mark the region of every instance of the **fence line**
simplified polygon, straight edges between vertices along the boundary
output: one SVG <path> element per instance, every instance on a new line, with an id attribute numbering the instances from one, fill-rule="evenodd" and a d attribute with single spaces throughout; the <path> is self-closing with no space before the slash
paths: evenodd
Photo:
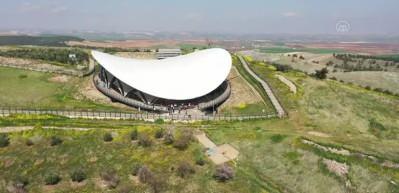
<path id="1" fill-rule="evenodd" d="M 162 119 L 168 121 L 240 121 L 249 120 L 268 119 L 273 118 L 278 116 L 274 113 L 272 114 L 244 115 L 227 115 L 223 114 L 207 115 L 199 115 L 177 114 L 167 114 L 145 113 L 114 112 L 100 111 L 83 111 L 61 110 L 30 109 L 18 108 L 10 108 L 12 107 L 4 108 L 0 108 L 0 117 L 4 117 L 9 116 L 14 114 L 37 115 L 54 115 L 72 118 L 95 119 L 125 120 L 133 120 L 154 121 L 158 119 Z"/>

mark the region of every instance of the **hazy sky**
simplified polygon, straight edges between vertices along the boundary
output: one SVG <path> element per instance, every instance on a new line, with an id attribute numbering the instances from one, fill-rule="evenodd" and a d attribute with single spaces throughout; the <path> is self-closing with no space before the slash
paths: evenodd
<path id="1" fill-rule="evenodd" d="M 351 28 L 350 33 L 357 34 L 370 34 L 374 33 L 385 34 L 399 34 L 399 0 L 282 0 L 139 0 L 11 0 L 0 0 L 0 30 L 20 29 L 37 30 L 81 30 L 111 32 L 140 31 L 165 31 L 178 32 L 183 31 L 221 33 L 303 33 L 309 34 L 336 33 L 336 23 L 341 20 L 347 21 Z"/>

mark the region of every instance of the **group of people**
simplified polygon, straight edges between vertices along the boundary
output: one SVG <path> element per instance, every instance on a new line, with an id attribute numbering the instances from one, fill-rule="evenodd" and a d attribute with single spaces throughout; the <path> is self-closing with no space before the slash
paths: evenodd
<path id="1" fill-rule="evenodd" d="M 172 104 L 168 106 L 168 110 L 170 114 L 172 114 L 176 112 L 178 112 L 180 115 L 181 111 L 182 111 L 192 108 L 192 104 L 190 103 L 186 104 L 182 103 L 183 104 Z M 187 114 L 187 111 L 186 112 Z"/>

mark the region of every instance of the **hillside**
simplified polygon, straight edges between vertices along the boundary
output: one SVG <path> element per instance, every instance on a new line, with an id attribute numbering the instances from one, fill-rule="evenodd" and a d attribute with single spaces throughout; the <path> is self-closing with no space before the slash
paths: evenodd
<path id="1" fill-rule="evenodd" d="M 24 36 L 0 36 L 0 45 L 26 45 L 47 46 L 66 46 L 65 42 L 72 41 L 83 41 L 83 39 L 77 37 L 69 36 L 59 36 L 53 35 L 55 36 L 28 36 L 22 35 Z"/>

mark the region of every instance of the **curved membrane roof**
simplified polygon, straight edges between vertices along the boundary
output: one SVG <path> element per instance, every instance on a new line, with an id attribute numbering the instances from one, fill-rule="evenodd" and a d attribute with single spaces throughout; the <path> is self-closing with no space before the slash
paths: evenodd
<path id="1" fill-rule="evenodd" d="M 232 63 L 231 55 L 226 50 L 218 48 L 214 48 L 196 52 L 189 54 L 161 60 L 142 60 L 119 57 L 96 51 L 92 51 L 92 55 L 99 64 L 120 80 L 132 87 L 145 93 L 161 98 L 172 100 L 187 100 L 200 97 L 210 93 L 223 83 L 226 79 L 230 71 Z"/>

